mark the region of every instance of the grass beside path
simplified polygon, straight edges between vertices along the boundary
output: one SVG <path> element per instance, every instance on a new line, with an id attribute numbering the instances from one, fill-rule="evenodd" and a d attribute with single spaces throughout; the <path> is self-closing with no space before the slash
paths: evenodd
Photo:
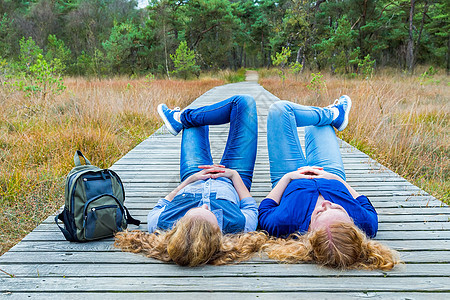
<path id="1" fill-rule="evenodd" d="M 51 214 L 64 204 L 64 185 L 65 176 L 73 166 L 73 157 L 75 150 L 80 149 L 93 164 L 103 168 L 107 168 L 155 131 L 162 123 L 156 113 L 156 106 L 164 101 L 169 107 L 179 106 L 185 107 L 198 97 L 215 86 L 222 85 L 224 81 L 210 78 L 196 81 L 158 80 L 153 81 L 120 79 L 106 80 L 65 79 L 67 90 L 61 95 L 45 101 L 39 99 L 25 98 L 21 93 L 12 91 L 0 85 L 0 255 L 4 253 Z"/>
<path id="2" fill-rule="evenodd" d="M 352 98 L 353 104 L 348 127 L 338 134 L 343 139 L 369 155 L 381 163 L 444 202 L 450 205 L 450 142 L 449 138 L 450 104 L 450 81 L 448 76 L 442 75 L 435 75 L 433 79 L 425 80 L 412 76 L 392 75 L 378 75 L 369 80 L 340 78 L 336 76 L 326 75 L 321 79 L 311 84 L 312 77 L 308 75 L 287 78 L 283 83 L 279 78 L 266 75 L 267 71 L 259 75 L 266 76 L 258 81 L 262 86 L 281 99 L 289 100 L 300 104 L 318 106 L 326 106 L 330 104 L 341 95 L 346 94 Z"/>

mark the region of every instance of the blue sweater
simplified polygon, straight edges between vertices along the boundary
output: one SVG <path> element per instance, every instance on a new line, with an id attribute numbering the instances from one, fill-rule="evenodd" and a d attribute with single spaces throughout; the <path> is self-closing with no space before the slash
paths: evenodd
<path id="1" fill-rule="evenodd" d="M 344 184 L 337 180 L 332 180 L 320 178 L 316 179 L 300 179 L 292 180 L 286 188 L 283 194 L 279 206 L 274 200 L 267 198 L 262 201 L 259 207 L 259 215 L 258 219 L 260 228 L 267 231 L 271 235 L 279 237 L 285 237 L 292 233 L 297 232 L 302 234 L 307 233 L 311 219 L 311 215 L 314 209 L 320 193 L 325 199 L 342 206 L 353 220 L 356 226 L 362 230 L 370 237 L 375 237 L 378 227 L 377 213 L 367 197 L 362 195 L 354 199 Z"/>

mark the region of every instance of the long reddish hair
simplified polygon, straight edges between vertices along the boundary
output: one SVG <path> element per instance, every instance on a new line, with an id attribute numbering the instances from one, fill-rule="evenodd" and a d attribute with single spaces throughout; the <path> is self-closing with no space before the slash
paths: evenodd
<path id="1" fill-rule="evenodd" d="M 288 239 L 273 239 L 268 241 L 263 247 L 270 258 L 285 262 L 296 263 L 304 261 L 312 261 L 325 266 L 340 269 L 370 269 L 391 270 L 394 266 L 400 262 L 397 253 L 381 243 L 369 239 L 357 226 L 351 223 L 340 222 L 332 224 L 325 228 L 321 228 L 308 233 L 304 235 L 292 234 Z"/>

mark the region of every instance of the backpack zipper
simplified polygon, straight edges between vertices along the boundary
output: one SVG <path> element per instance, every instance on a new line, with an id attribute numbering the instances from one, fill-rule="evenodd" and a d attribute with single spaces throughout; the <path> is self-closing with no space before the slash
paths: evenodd
<path id="1" fill-rule="evenodd" d="M 102 197 L 107 196 L 108 196 L 114 199 L 118 205 L 123 215 L 125 215 L 125 214 L 123 206 L 118 199 L 114 196 L 110 194 L 102 194 L 86 202 L 84 206 L 84 220 L 88 219 L 87 218 L 87 208 L 89 204 L 97 200 Z"/>

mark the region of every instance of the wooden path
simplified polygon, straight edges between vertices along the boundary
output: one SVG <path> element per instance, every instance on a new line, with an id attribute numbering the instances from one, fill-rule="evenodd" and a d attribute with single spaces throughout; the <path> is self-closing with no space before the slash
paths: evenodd
<path id="1" fill-rule="evenodd" d="M 112 246 L 112 239 L 82 244 L 66 242 L 53 221 L 52 215 L 8 252 L 0 257 L 0 269 L 15 275 L 14 279 L 0 272 L 0 299 L 123 299 L 127 298 L 138 299 L 248 299 L 358 298 L 395 299 L 450 299 L 450 211 L 448 207 L 346 143 L 342 141 L 341 148 L 349 183 L 359 192 L 368 196 L 378 211 L 380 223 L 377 239 L 399 251 L 405 263 L 390 272 L 374 271 L 351 271 L 341 272 L 308 264 L 288 265 L 257 257 L 249 262 L 227 266 L 206 266 L 195 268 L 184 268 L 171 264 L 166 264 L 139 255 L 120 252 Z M 158 199 L 177 186 L 179 179 L 178 166 L 181 135 L 174 137 L 162 128 L 114 164 L 112 168 L 118 172 L 126 186 L 127 204 L 134 216 L 144 221 L 140 229 L 146 229 L 146 215 Z M 258 154 L 252 193 L 259 203 L 270 190 L 266 141 L 266 119 L 268 106 L 279 99 L 268 92 L 255 82 L 244 82 L 214 88 L 197 99 L 192 105 L 199 106 L 210 104 L 236 94 L 250 94 L 256 98 L 259 118 Z M 211 129 L 212 150 L 214 159 L 219 160 L 226 140 L 227 126 L 219 126 Z"/>

